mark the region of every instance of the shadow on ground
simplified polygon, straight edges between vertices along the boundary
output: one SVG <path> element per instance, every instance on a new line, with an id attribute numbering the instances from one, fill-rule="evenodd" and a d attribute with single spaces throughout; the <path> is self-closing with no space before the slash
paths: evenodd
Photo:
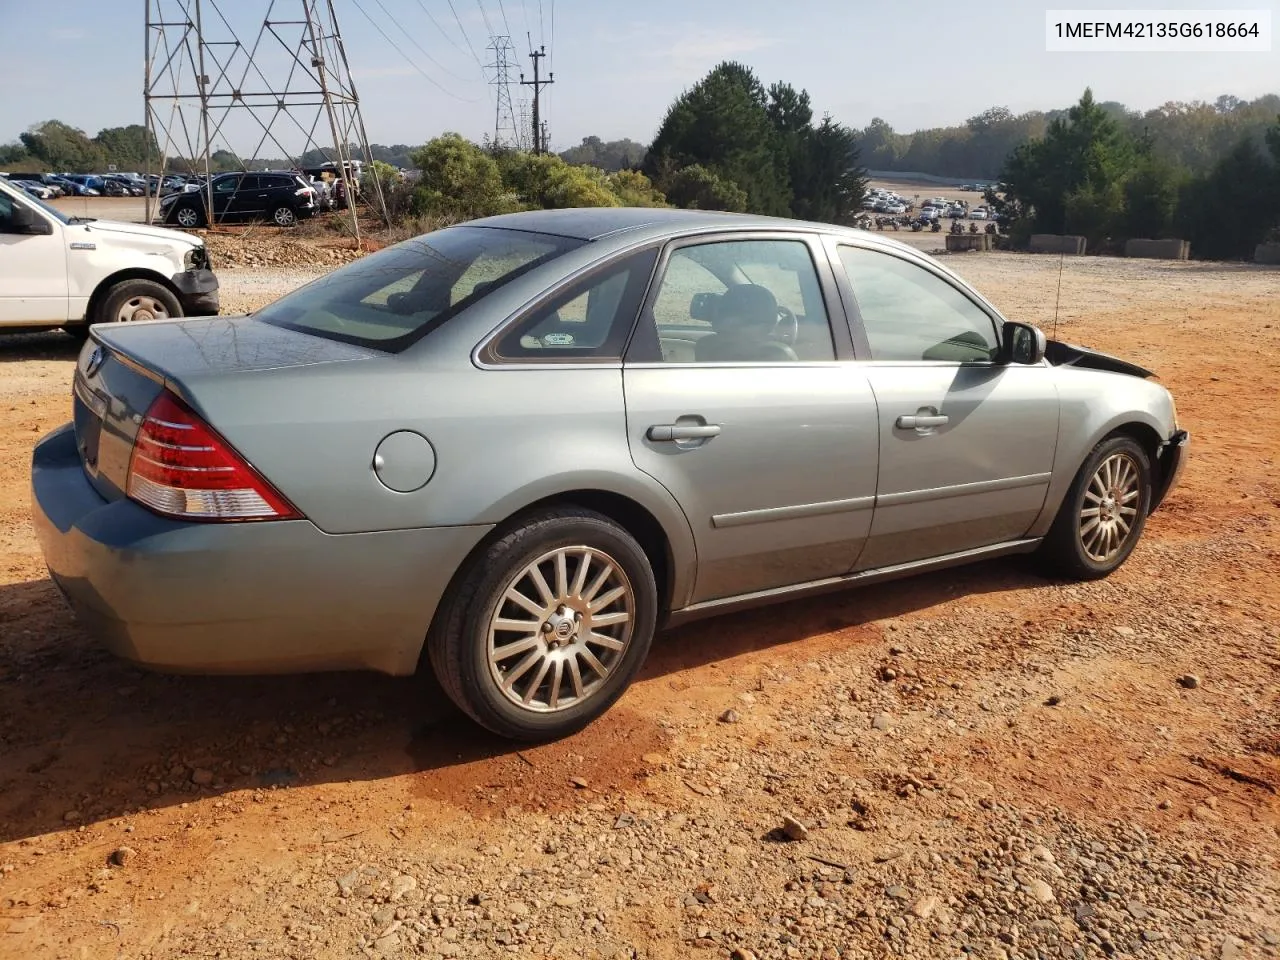
<path id="1" fill-rule="evenodd" d="M 168 676 L 141 671 L 100 650 L 77 626 L 51 582 L 44 580 L 0 587 L 0 842 L 236 790 L 378 779 L 415 773 L 414 791 L 474 808 L 474 793 L 506 786 L 535 806 L 554 806 L 554 798 L 531 794 L 525 780 L 543 780 L 569 757 L 592 771 L 593 785 L 623 787 L 642 773 L 644 755 L 663 748 L 660 702 L 680 697 L 682 672 L 756 652 L 804 656 L 803 644 L 820 636 L 930 607 L 961 596 L 1025 589 L 1044 582 L 1026 571 L 1026 558 L 1011 558 L 952 571 L 944 578 L 915 579 L 725 616 L 668 631 L 657 638 L 632 696 L 584 731 L 559 743 L 534 747 L 506 742 L 481 731 L 451 706 L 433 679 L 354 674 L 229 678 Z M 527 777 L 540 766 L 543 776 Z"/>

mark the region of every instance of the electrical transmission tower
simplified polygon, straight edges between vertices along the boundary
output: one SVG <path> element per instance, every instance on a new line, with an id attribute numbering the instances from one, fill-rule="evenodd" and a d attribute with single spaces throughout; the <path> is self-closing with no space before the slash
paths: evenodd
<path id="1" fill-rule="evenodd" d="M 487 49 L 493 52 L 493 62 L 486 65 L 491 74 L 490 84 L 496 88 L 496 102 L 494 136 L 494 147 L 519 148 L 521 137 L 511 94 L 511 77 L 516 65 L 513 58 L 514 48 L 509 37 L 494 35 Z"/>
<path id="2" fill-rule="evenodd" d="M 244 0 L 147 0 L 144 97 L 148 138 L 147 175 L 157 171 L 162 179 L 173 160 L 184 159 L 190 172 L 205 175 L 204 191 L 209 223 L 214 221 L 210 179 L 214 143 L 238 144 L 241 149 L 228 150 L 242 169 L 268 152 L 299 170 L 304 153 L 318 149 L 333 164 L 334 176 L 344 179 L 353 232 L 359 240 L 357 205 L 361 165 L 373 165 L 357 95 L 332 0 L 255 0 L 259 10 L 266 8 L 252 44 L 243 43 L 222 8 L 244 11 Z M 385 220 L 387 213 L 379 179 L 373 176 L 373 203 Z M 151 219 L 158 189 L 147 188 L 147 219 Z M 159 148 L 159 157 L 151 157 L 152 144 Z"/>
<path id="3" fill-rule="evenodd" d="M 533 153 L 538 154 L 544 153 L 546 149 L 546 128 L 540 118 L 540 103 L 541 93 L 543 88 L 554 83 L 554 74 L 549 73 L 547 79 L 540 79 L 539 72 L 541 59 L 547 56 L 544 45 L 538 50 L 531 51 L 529 55 L 533 62 L 533 80 L 526 81 L 522 72 L 520 81 L 520 85 L 533 87 L 531 130 L 533 145 Z"/>

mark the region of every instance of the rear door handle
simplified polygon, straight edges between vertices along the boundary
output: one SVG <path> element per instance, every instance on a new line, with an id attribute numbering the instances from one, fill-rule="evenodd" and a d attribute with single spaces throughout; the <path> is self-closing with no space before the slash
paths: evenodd
<path id="1" fill-rule="evenodd" d="M 721 433 L 721 425 L 713 424 L 676 423 L 668 424 L 652 425 L 648 430 L 646 435 L 651 441 L 662 442 L 697 439 L 705 439 L 717 436 Z"/>
<path id="2" fill-rule="evenodd" d="M 947 415 L 905 415 L 897 418 L 896 426 L 901 429 L 927 429 L 945 425 L 950 421 Z"/>

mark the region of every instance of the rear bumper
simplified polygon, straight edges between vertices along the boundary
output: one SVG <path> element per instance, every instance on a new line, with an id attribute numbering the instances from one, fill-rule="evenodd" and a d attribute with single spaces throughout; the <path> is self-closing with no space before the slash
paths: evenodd
<path id="1" fill-rule="evenodd" d="M 86 629 L 117 655 L 146 667 L 183 673 L 273 673 L 364 668 L 400 676 L 415 672 L 429 623 L 455 569 L 490 528 L 480 525 L 330 536 L 306 520 L 219 524 L 182 522 L 162 518 L 126 499 L 107 502 L 92 488 L 80 464 L 70 425 L 47 435 L 36 447 L 32 462 L 33 521 L 51 576 Z"/>
<path id="2" fill-rule="evenodd" d="M 172 276 L 171 281 L 179 292 L 179 299 L 185 316 L 216 316 L 220 310 L 219 281 L 211 269 L 192 269 Z"/>
<path id="3" fill-rule="evenodd" d="M 1190 434 L 1185 430 L 1178 430 L 1157 449 L 1157 462 L 1159 466 L 1159 472 L 1152 498 L 1151 511 L 1155 510 L 1175 487 L 1185 466 Z"/>

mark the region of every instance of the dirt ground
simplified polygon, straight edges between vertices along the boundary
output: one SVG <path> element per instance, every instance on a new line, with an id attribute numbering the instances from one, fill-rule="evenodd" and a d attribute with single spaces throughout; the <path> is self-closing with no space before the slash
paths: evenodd
<path id="1" fill-rule="evenodd" d="M 355 957 L 1235 957 L 1280 957 L 1280 443 L 1265 413 L 1279 402 L 1280 271 L 1246 266 L 967 253 L 946 259 L 1011 316 L 1134 360 L 1159 372 L 1194 440 L 1184 479 L 1125 568 L 1087 586 L 1045 582 L 1021 558 L 701 623 L 660 636 L 641 678 L 607 717 L 567 741 L 521 750 L 480 733 L 450 709 L 432 683 L 361 675 L 290 678 L 180 678 L 145 673 L 106 656 L 78 629 L 46 576 L 28 521 L 28 462 L 32 441 L 68 418 L 73 348 L 60 334 L 0 339 L 0 958 Z M 227 302 L 242 310 L 310 277 L 291 271 L 224 271 Z"/>

